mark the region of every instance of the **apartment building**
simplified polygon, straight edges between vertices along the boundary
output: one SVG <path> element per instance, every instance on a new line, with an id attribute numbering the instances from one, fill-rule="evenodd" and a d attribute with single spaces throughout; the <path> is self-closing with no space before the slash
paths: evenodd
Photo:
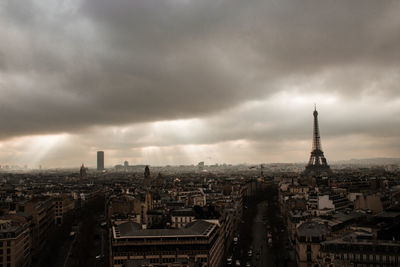
<path id="1" fill-rule="evenodd" d="M 111 230 L 110 255 L 110 266 L 116 267 L 131 266 L 137 266 L 182 267 L 188 267 L 196 263 L 196 266 L 209 267 L 220 266 L 222 261 L 223 253 L 223 239 L 220 233 L 220 227 L 216 224 L 202 220 L 198 220 L 187 225 L 186 227 L 178 229 L 142 229 L 140 224 L 132 222 L 125 222 L 113 225 Z"/>
<path id="2" fill-rule="evenodd" d="M 22 224 L 12 220 L 8 219 L 0 219 L 0 267 L 26 267 L 30 266 L 31 262 L 31 243 L 29 226 L 26 224 Z"/>
<path id="3" fill-rule="evenodd" d="M 65 216 L 68 212 L 73 210 L 75 207 L 75 203 L 72 197 L 65 196 L 61 196 L 54 199 L 54 205 L 55 213 L 54 211 L 55 217 L 55 224 L 57 225 L 61 225 Z"/>
<path id="4" fill-rule="evenodd" d="M 33 226 L 32 240 L 33 256 L 37 255 L 41 251 L 45 244 L 48 237 L 51 232 L 51 230 L 54 226 L 55 216 L 53 199 L 49 198 L 38 198 L 18 203 L 17 206 L 17 210 L 28 214 L 32 216 Z"/>
<path id="5" fill-rule="evenodd" d="M 320 256 L 321 260 L 320 265 L 323 266 L 400 266 L 400 241 L 384 240 L 373 240 L 372 237 L 361 233 L 355 232 L 334 240 L 322 242 L 321 245 Z"/>

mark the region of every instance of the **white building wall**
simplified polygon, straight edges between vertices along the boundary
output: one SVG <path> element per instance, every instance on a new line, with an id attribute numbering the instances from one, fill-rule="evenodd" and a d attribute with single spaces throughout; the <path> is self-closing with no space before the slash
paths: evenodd
<path id="1" fill-rule="evenodd" d="M 318 208 L 319 210 L 328 209 L 333 209 L 335 208 L 332 200 L 329 199 L 329 195 L 321 195 L 323 196 L 318 196 Z"/>

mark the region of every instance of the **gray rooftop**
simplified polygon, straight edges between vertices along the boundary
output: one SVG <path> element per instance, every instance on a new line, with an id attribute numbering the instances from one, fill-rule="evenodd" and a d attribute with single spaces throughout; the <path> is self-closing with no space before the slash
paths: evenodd
<path id="1" fill-rule="evenodd" d="M 372 239 L 372 234 L 368 233 L 365 233 L 361 231 L 355 231 L 357 232 L 350 233 L 342 237 L 333 240 L 327 241 L 322 242 L 321 244 L 344 244 L 349 243 L 357 245 L 376 245 L 389 246 L 393 246 L 400 247 L 400 242 L 398 241 L 386 240 L 376 240 Z M 363 236 L 371 238 L 369 239 L 361 238 L 359 238 Z"/>
<path id="2" fill-rule="evenodd" d="M 352 212 L 348 214 L 342 212 L 338 212 L 338 213 L 332 215 L 332 218 L 339 220 L 342 222 L 344 222 L 349 221 L 354 219 L 358 219 L 365 216 L 364 214 L 356 212 Z"/>
<path id="3" fill-rule="evenodd" d="M 191 208 L 185 208 L 187 209 L 183 209 L 173 210 L 171 213 L 172 216 L 193 216 L 195 215 L 193 209 Z"/>
<path id="4" fill-rule="evenodd" d="M 140 225 L 134 222 L 127 222 L 114 226 L 113 229 L 114 238 L 142 238 L 146 237 L 148 238 L 171 237 L 208 236 L 211 232 L 216 226 L 215 224 L 205 221 L 201 220 L 197 220 L 188 224 L 186 227 L 178 229 L 141 229 Z"/>
<path id="5" fill-rule="evenodd" d="M 297 232 L 299 236 L 315 236 L 315 237 L 323 235 L 328 233 L 329 231 L 327 226 L 323 224 L 320 224 L 316 222 L 304 222 L 304 223 L 300 225 L 297 229 Z"/>
<path id="6" fill-rule="evenodd" d="M 391 219 L 395 219 L 399 217 L 400 217 L 400 212 L 384 211 L 376 215 L 376 217 L 383 218 Z"/>
<path id="7" fill-rule="evenodd" d="M 301 218 L 307 216 L 311 216 L 311 213 L 309 211 L 305 211 L 291 210 L 290 212 L 289 210 L 289 215 L 294 218 Z"/>

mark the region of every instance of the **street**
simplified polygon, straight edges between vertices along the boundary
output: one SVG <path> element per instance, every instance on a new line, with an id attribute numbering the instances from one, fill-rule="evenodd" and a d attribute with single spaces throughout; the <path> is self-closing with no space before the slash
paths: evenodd
<path id="1" fill-rule="evenodd" d="M 253 232 L 253 240 L 252 245 L 253 251 L 253 255 L 251 258 L 252 266 L 272 266 L 272 261 L 269 250 L 267 242 L 268 242 L 267 237 L 268 230 L 266 229 L 267 219 L 265 215 L 268 205 L 267 201 L 263 201 L 257 205 L 257 214 L 254 220 L 253 227 L 252 226 Z"/>
<path id="2" fill-rule="evenodd" d="M 260 198 L 260 195 L 257 199 L 249 200 L 248 207 L 246 205 L 239 233 L 237 234 L 238 240 L 237 244 L 233 245 L 232 250 L 228 257 L 232 256 L 232 260 L 229 264 L 225 259 L 225 266 L 240 266 L 252 266 L 256 267 L 281 266 L 296 266 L 289 261 L 288 240 L 287 235 L 277 202 L 277 192 L 272 188 L 268 188 Z"/>

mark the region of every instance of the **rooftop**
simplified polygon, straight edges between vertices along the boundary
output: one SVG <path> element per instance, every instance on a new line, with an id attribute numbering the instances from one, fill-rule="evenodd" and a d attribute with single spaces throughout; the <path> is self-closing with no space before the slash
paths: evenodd
<path id="1" fill-rule="evenodd" d="M 329 231 L 327 226 L 323 224 L 320 224 L 316 222 L 304 222 L 304 223 L 300 225 L 297 229 L 297 232 L 299 236 L 320 236 L 328 233 Z"/>
<path id="2" fill-rule="evenodd" d="M 194 216 L 195 214 L 192 208 L 184 208 L 186 209 L 173 210 L 171 213 L 172 216 Z"/>
<path id="3" fill-rule="evenodd" d="M 133 222 L 127 222 L 117 225 L 113 227 L 113 234 L 115 239 L 122 238 L 144 238 L 175 237 L 188 237 L 201 236 L 205 237 L 209 235 L 217 226 L 215 224 L 205 221 L 201 220 L 197 220 L 188 224 L 186 227 L 178 229 L 141 229 L 140 224 Z"/>
<path id="4" fill-rule="evenodd" d="M 356 231 L 356 232 L 351 233 L 344 236 L 343 237 L 321 243 L 321 245 L 336 244 L 343 244 L 350 243 L 356 245 L 372 245 L 391 246 L 400 247 L 400 242 L 398 241 L 386 240 L 376 240 L 372 239 L 372 235 L 368 233 L 364 233 L 360 231 Z"/>
<path id="5" fill-rule="evenodd" d="M 388 219 L 395 219 L 400 218 L 400 212 L 384 211 L 376 215 L 376 217 Z"/>

